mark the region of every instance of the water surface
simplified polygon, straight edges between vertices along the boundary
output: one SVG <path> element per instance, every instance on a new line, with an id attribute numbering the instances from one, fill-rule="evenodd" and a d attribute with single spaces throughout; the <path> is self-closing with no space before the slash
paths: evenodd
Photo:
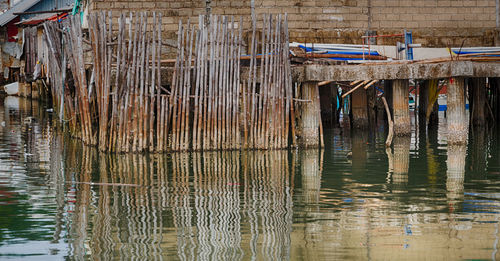
<path id="1" fill-rule="evenodd" d="M 10 97 L 0 101 L 0 259 L 69 259 L 98 260 L 102 259 L 225 260 L 326 260 L 343 259 L 366 260 L 430 260 L 499 259 L 500 181 L 500 139 L 495 131 L 472 131 L 468 146 L 446 146 L 445 123 L 427 133 L 418 132 L 411 137 L 394 139 L 394 149 L 387 151 L 384 145 L 385 137 L 383 128 L 366 132 L 326 131 L 324 150 L 177 153 L 168 155 L 121 155 L 103 154 L 63 135 L 53 122 L 51 113 L 36 102 Z"/>

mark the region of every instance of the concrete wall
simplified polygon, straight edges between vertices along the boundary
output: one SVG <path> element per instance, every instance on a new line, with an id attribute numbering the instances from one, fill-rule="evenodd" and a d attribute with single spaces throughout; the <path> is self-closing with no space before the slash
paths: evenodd
<path id="1" fill-rule="evenodd" d="M 496 11 L 495 0 L 378 0 L 318 0 L 314 1 L 300 0 L 255 0 L 256 13 L 288 13 L 291 41 L 333 43 L 362 43 L 361 36 L 365 34 L 367 30 L 372 30 L 379 34 L 401 33 L 404 29 L 413 30 L 415 42 L 431 47 L 460 46 L 465 38 L 464 46 L 495 46 L 496 30 Z M 133 1 L 121 0 L 117 1 L 101 0 L 94 0 L 89 3 L 90 10 L 111 10 L 120 11 L 139 10 L 162 11 L 167 30 L 176 31 L 179 18 L 185 20 L 190 16 L 193 22 L 197 20 L 196 16 L 206 13 L 206 0 L 190 1 L 167 1 L 153 0 Z M 237 15 L 242 15 L 246 18 L 244 28 L 249 28 L 249 20 L 251 11 L 249 0 L 208 0 L 212 14 Z M 377 44 L 393 44 L 398 40 L 393 38 L 378 39 Z"/>

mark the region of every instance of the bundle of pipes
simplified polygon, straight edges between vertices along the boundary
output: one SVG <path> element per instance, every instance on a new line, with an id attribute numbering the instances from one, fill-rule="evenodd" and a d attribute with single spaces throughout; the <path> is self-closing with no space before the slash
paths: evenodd
<path id="1" fill-rule="evenodd" d="M 150 16 L 146 13 L 121 15 L 118 20 L 117 32 L 113 32 L 112 13 L 99 12 L 89 16 L 89 31 L 90 41 L 84 40 L 79 15 L 72 17 L 67 29 L 62 30 L 52 23 L 45 23 L 47 41 L 59 43 L 58 35 L 62 34 L 67 43 L 65 48 L 74 81 L 74 89 L 65 94 L 63 85 L 68 83 L 63 80 L 60 85 L 54 85 L 54 96 L 57 101 L 65 97 L 67 106 L 64 112 L 70 120 L 72 135 L 80 137 L 87 145 L 97 145 L 101 151 L 123 152 L 204 150 L 259 149 L 285 148 L 289 146 L 289 136 L 295 138 L 293 95 L 289 55 L 287 17 L 264 15 L 261 41 L 259 45 L 256 24 L 256 18 L 252 16 L 252 45 L 249 77 L 247 82 L 240 80 L 240 57 L 243 42 L 241 25 L 242 19 L 237 24 L 233 18 L 211 16 L 207 24 L 204 16 L 199 17 L 198 28 L 179 22 L 177 53 L 171 87 L 169 91 L 161 86 L 161 52 L 162 38 L 161 15 L 152 14 L 153 22 L 149 25 Z M 51 79 L 58 79 L 66 67 L 58 52 L 61 47 L 50 45 L 55 64 Z M 89 44 L 93 70 L 91 80 L 87 76 L 84 59 L 84 42 Z M 261 54 L 260 64 L 257 60 L 258 50 Z M 95 77 L 95 88 L 91 82 Z M 124 28 L 128 22 L 128 31 Z"/>

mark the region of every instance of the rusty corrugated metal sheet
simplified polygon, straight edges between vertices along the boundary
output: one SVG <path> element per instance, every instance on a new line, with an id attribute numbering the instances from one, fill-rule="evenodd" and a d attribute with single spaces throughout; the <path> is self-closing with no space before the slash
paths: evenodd
<path id="1" fill-rule="evenodd" d="M 46 11 L 57 10 L 68 9 L 72 8 L 74 4 L 74 0 L 41 0 L 40 2 L 34 5 L 27 10 L 25 10 L 31 12 L 42 11 Z M 31 14 L 29 15 L 21 15 L 21 21 L 37 16 L 37 14 Z"/>
<path id="2" fill-rule="evenodd" d="M 53 21 L 59 21 L 67 18 L 68 14 L 69 13 L 58 14 L 51 13 L 47 14 L 39 14 L 28 19 L 23 20 L 15 24 L 18 25 L 37 25 L 48 20 Z"/>

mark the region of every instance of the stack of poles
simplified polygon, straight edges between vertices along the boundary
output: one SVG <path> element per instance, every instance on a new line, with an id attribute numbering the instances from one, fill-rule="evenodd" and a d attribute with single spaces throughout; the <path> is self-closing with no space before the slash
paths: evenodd
<path id="1" fill-rule="evenodd" d="M 166 100 L 161 95 L 159 86 L 161 82 L 160 66 L 161 48 L 161 17 L 153 13 L 153 23 L 148 26 L 148 13 L 129 14 L 128 21 L 128 31 L 126 27 L 126 17 L 123 13 L 118 19 L 118 33 L 113 36 L 112 23 L 112 14 L 100 12 L 89 15 L 89 30 L 92 50 L 93 66 L 95 77 L 95 88 L 98 116 L 98 142 L 100 151 L 131 152 L 154 151 L 162 147 L 162 140 L 156 138 L 156 117 L 161 109 L 159 101 Z M 112 80 L 112 69 L 115 69 L 116 76 Z"/>
<path id="2" fill-rule="evenodd" d="M 169 108 L 172 112 L 170 117 L 172 126 L 170 147 L 171 151 L 188 150 L 191 145 L 193 150 L 232 150 L 241 148 L 240 113 L 240 99 L 241 95 L 240 74 L 240 59 L 242 36 L 242 28 L 237 29 L 233 17 L 231 21 L 226 17 L 211 16 L 209 26 L 204 23 L 204 17 L 199 17 L 199 30 L 190 29 L 190 23 L 185 30 L 181 22 L 179 26 L 178 53 L 175 67 L 169 104 Z M 190 129 L 190 110 L 193 114 L 192 127 Z"/>
<path id="3" fill-rule="evenodd" d="M 52 100 L 53 104 L 54 112 L 58 113 L 61 120 L 68 123 L 70 132 L 75 136 L 79 137 L 79 125 L 78 125 L 75 106 L 78 106 L 78 101 L 74 99 L 74 95 L 67 86 L 66 71 L 65 69 L 68 62 L 73 69 L 72 60 L 72 49 L 68 34 L 69 32 L 64 30 L 70 27 L 70 23 L 66 20 L 61 23 L 53 22 L 49 21 L 44 24 L 44 33 L 43 38 L 45 43 L 49 49 L 49 57 L 47 65 L 48 77 L 50 79 Z"/>
<path id="4" fill-rule="evenodd" d="M 62 35 L 59 23 L 50 22 L 46 22 L 44 25 L 44 32 L 43 38 L 49 50 L 49 59 L 47 59 L 47 70 L 49 78 L 55 82 L 50 81 L 51 87 L 51 94 L 53 98 L 54 107 L 54 111 L 59 112 L 60 101 L 63 95 L 64 95 L 63 90 L 64 85 L 63 85 L 62 81 L 57 81 L 57 79 L 60 79 L 63 71 L 62 66 L 63 56 L 62 52 L 63 52 L 61 43 Z"/>
<path id="5" fill-rule="evenodd" d="M 69 115 L 73 121 L 77 119 L 81 128 L 81 132 L 74 134 L 79 136 L 86 145 L 98 145 L 97 132 L 95 128 L 95 112 L 93 112 L 92 105 L 93 105 L 90 88 L 88 82 L 83 53 L 82 29 L 79 15 L 73 17 L 71 16 L 69 29 L 65 37 L 67 44 L 66 44 L 69 63 L 74 81 L 74 106 Z M 69 97 L 67 104 L 71 103 Z"/>
<path id="6" fill-rule="evenodd" d="M 259 44 L 256 32 L 256 19 L 252 18 L 252 36 L 250 70 L 246 90 L 244 90 L 243 115 L 245 115 L 244 138 L 243 144 L 246 148 L 259 149 L 275 149 L 288 147 L 289 128 L 292 128 L 292 144 L 295 145 L 295 132 L 292 84 L 288 45 L 288 32 L 287 15 L 283 20 L 281 14 L 274 20 L 272 15 L 263 15 L 263 28 L 261 36 L 260 51 L 262 57 L 260 61 L 260 71 L 257 66 L 257 56 Z"/>
<path id="7" fill-rule="evenodd" d="M 263 15 L 264 25 L 261 36 L 256 35 L 256 18 L 252 16 L 252 36 L 250 70 L 248 81 L 243 83 L 240 76 L 242 45 L 242 18 L 237 24 L 233 18 L 212 16 L 207 19 L 200 15 L 197 29 L 189 23 L 185 25 L 179 22 L 177 57 L 170 91 L 161 87 L 162 15 L 152 14 L 153 23 L 147 23 L 152 18 L 146 13 L 120 15 L 117 28 L 113 28 L 111 12 L 98 12 L 89 15 L 90 50 L 85 50 L 82 29 L 79 15 L 72 17 L 67 30 L 57 29 L 55 24 L 45 23 L 46 37 L 54 63 L 50 65 L 52 79 L 57 79 L 65 67 L 61 62 L 61 40 L 56 37 L 62 35 L 68 44 L 65 48 L 75 85 L 71 93 L 64 94 L 64 84 L 53 85 L 53 97 L 68 97 L 67 113 L 75 127 L 73 132 L 89 145 L 97 145 L 101 151 L 126 152 L 152 152 L 200 150 L 276 149 L 289 147 L 289 136 L 294 137 L 291 144 L 295 145 L 295 134 L 293 95 L 288 45 L 287 17 Z M 85 51 L 90 52 L 93 67 L 90 79 L 85 66 Z"/>

